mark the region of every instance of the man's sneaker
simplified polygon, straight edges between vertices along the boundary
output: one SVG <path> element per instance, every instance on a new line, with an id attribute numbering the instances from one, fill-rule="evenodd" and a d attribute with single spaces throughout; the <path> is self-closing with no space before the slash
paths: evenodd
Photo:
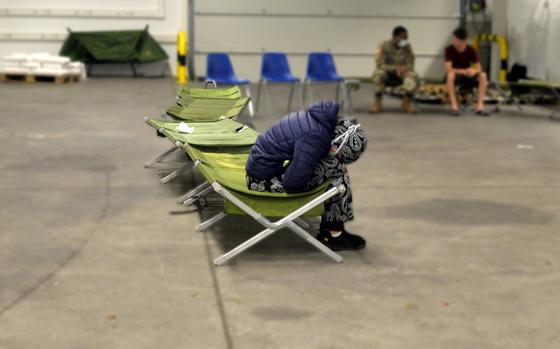
<path id="1" fill-rule="evenodd" d="M 334 251 L 345 250 L 356 250 L 364 248 L 367 242 L 360 236 L 348 233 L 346 230 L 343 230 L 341 234 L 337 237 L 332 237 L 329 231 L 320 231 L 318 235 L 317 234 L 317 239 L 325 245 L 330 249 Z"/>

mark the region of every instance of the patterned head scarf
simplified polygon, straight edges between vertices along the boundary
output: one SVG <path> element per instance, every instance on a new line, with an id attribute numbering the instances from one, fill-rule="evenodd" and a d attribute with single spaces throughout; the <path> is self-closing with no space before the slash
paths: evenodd
<path id="1" fill-rule="evenodd" d="M 348 164 L 355 162 L 366 149 L 367 145 L 367 139 L 363 131 L 358 125 L 354 124 L 348 120 L 342 119 L 338 120 L 334 130 L 333 140 L 332 144 L 337 148 L 336 152 L 336 156 L 340 158 L 341 162 Z"/>

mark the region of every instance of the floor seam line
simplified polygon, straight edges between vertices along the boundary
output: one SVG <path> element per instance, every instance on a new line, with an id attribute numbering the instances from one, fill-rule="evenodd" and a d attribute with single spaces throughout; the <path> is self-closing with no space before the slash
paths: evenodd
<path id="1" fill-rule="evenodd" d="M 211 257 L 211 250 L 207 235 L 206 233 L 202 233 L 204 236 L 204 240 L 207 259 L 212 279 L 214 286 L 214 292 L 222 325 L 222 327 L 226 343 L 226 348 L 233 349 L 233 341 L 231 336 L 230 329 L 225 310 L 225 307 L 223 303 L 223 299 L 218 279 L 215 271 L 215 267 Z"/>

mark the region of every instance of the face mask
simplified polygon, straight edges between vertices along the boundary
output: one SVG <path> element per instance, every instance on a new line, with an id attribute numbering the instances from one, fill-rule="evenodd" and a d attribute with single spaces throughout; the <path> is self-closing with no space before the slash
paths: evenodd
<path id="1" fill-rule="evenodd" d="M 355 133 L 360 126 L 360 124 L 356 124 L 358 125 L 352 125 L 348 128 L 346 132 L 337 137 L 332 141 L 332 145 L 333 145 L 337 148 L 335 152 L 334 151 L 334 155 L 337 155 L 345 144 L 348 142 L 349 137 Z M 336 144 L 336 143 L 340 143 L 341 144 L 337 145 Z"/>
<path id="2" fill-rule="evenodd" d="M 408 45 L 408 41 L 403 39 L 404 40 L 401 40 L 398 44 L 399 48 L 403 48 L 407 46 Z"/>

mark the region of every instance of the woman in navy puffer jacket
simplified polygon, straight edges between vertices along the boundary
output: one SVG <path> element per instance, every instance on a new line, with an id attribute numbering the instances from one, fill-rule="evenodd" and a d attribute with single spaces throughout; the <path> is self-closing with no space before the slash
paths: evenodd
<path id="1" fill-rule="evenodd" d="M 358 129 L 347 137 L 347 143 L 331 145 L 334 139 L 348 131 L 352 126 L 351 122 L 337 118 L 339 107 L 338 102 L 322 101 L 314 104 L 307 110 L 289 114 L 259 136 L 251 151 L 246 167 L 248 187 L 252 190 L 259 191 L 298 193 L 307 191 L 327 181 L 339 179 L 343 181 L 347 189 L 345 193 L 337 195 L 325 202 L 325 213 L 322 217 L 320 231 L 317 238 L 333 250 L 357 249 L 365 247 L 365 239 L 349 233 L 344 228 L 344 223 L 353 219 L 351 190 L 346 165 L 356 160 L 365 149 L 367 142 L 362 130 Z M 341 148 L 334 157 L 337 146 Z"/>

